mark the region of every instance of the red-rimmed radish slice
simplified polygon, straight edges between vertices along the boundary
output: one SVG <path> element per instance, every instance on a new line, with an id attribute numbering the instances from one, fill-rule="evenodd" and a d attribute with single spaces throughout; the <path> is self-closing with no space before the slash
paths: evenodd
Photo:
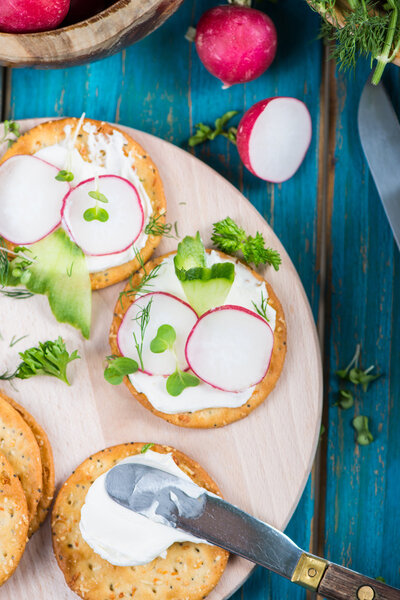
<path id="1" fill-rule="evenodd" d="M 66 182 L 60 182 L 55 179 L 59 169 L 53 165 L 37 157 L 29 155 L 15 155 L 3 163 L 0 167 L 0 235 L 12 243 L 21 245 L 30 244 L 38 241 L 49 234 L 60 225 L 63 200 L 71 186 Z"/>
<path id="2" fill-rule="evenodd" d="M 274 341 L 273 331 L 264 318 L 245 308 L 234 305 L 226 305 L 210 310 L 198 319 L 187 340 L 185 351 L 187 363 L 195 375 L 208 384 L 218 389 L 229 392 L 239 392 L 247 389 L 259 383 L 264 377 L 269 367 Z"/>
<path id="3" fill-rule="evenodd" d="M 62 213 L 62 223 L 76 244 L 88 255 L 98 256 L 114 254 L 126 251 L 134 243 L 141 233 L 144 222 L 144 213 L 139 195 L 134 185 L 126 179 L 115 175 L 103 175 L 99 178 L 99 190 L 107 199 L 109 203 L 98 202 L 99 208 L 106 210 L 108 214 L 108 218 L 104 223 L 97 220 L 87 221 L 83 218 L 86 210 L 95 206 L 96 200 L 88 194 L 96 190 L 96 180 L 93 178 L 83 181 L 70 191 L 65 198 Z"/>
<path id="4" fill-rule="evenodd" d="M 303 160 L 310 144 L 312 133 L 312 124 L 310 114 L 305 104 L 296 98 L 286 97 L 277 97 L 263 100 L 257 103 L 246 112 L 239 123 L 237 135 L 237 148 L 244 165 L 255 175 L 267 181 L 278 183 L 288 180 L 297 171 Z"/>
<path id="5" fill-rule="evenodd" d="M 176 333 L 176 339 L 174 347 L 180 370 L 186 370 L 188 366 L 185 356 L 185 346 L 188 335 L 193 328 L 198 318 L 196 313 L 187 303 L 168 293 L 160 292 L 152 292 L 142 296 L 135 300 L 126 312 L 117 334 L 117 341 L 119 349 L 122 355 L 136 360 L 140 366 L 139 357 L 135 345 L 134 333 L 139 343 L 141 339 L 140 318 L 140 313 L 151 302 L 149 313 L 149 320 L 145 333 L 142 354 L 144 372 L 150 375 L 169 375 L 176 370 L 176 360 L 173 353 L 168 350 L 159 354 L 153 353 L 150 349 L 150 343 L 156 337 L 158 329 L 161 325 L 168 324 L 174 328 Z"/>

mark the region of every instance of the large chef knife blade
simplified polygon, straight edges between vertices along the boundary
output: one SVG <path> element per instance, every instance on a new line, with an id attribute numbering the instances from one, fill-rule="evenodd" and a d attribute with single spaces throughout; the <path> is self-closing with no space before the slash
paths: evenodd
<path id="1" fill-rule="evenodd" d="M 361 96 L 358 113 L 358 126 L 361 143 L 376 186 L 397 245 L 400 250 L 400 124 L 383 84 L 373 85 L 368 79 Z"/>
<path id="2" fill-rule="evenodd" d="M 283 533 L 214 495 L 207 493 L 194 484 L 161 470 L 146 465 L 134 463 L 125 463 L 112 468 L 106 476 L 106 490 L 110 497 L 123 506 L 155 521 L 171 527 L 178 528 L 271 570 L 296 583 L 334 600 L 400 600 L 400 591 L 350 570 L 317 557 L 303 551 Z"/>

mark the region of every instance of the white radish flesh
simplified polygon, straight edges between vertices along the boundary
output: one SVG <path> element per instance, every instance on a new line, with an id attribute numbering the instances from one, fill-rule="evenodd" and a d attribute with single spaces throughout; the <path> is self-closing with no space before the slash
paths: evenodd
<path id="1" fill-rule="evenodd" d="M 295 174 L 302 162 L 310 144 L 312 132 L 312 126 L 310 114 L 305 104 L 296 98 L 283 97 L 265 99 L 257 103 L 246 112 L 239 123 L 237 137 L 237 145 L 240 156 L 246 167 L 254 174 L 262 179 L 276 183 L 284 182 Z"/>
<path id="2" fill-rule="evenodd" d="M 177 361 L 180 370 L 186 370 L 188 366 L 185 356 L 185 346 L 188 335 L 193 328 L 198 318 L 194 310 L 186 303 L 173 295 L 162 292 L 152 292 L 139 297 L 128 309 L 120 326 L 117 337 L 118 346 L 122 355 L 133 359 L 137 361 L 141 370 L 150 375 L 169 375 L 175 371 Z M 167 350 L 162 353 L 153 353 L 150 349 L 150 343 L 156 337 L 159 326 L 166 324 L 171 325 L 176 331 L 176 340 L 174 346 L 175 356 L 173 351 Z M 149 304 L 150 301 L 149 320 L 144 336 L 142 354 L 143 368 L 142 370 L 139 357 L 135 344 L 135 334 L 137 342 L 141 343 L 140 314 Z"/>
<path id="3" fill-rule="evenodd" d="M 58 172 L 58 168 L 34 156 L 28 155 L 16 155 L 4 162 L 0 167 L 0 235 L 12 243 L 21 245 L 30 244 L 38 241 L 49 234 L 60 225 L 63 199 L 70 189 L 68 182 L 60 182 L 55 179 Z"/>
<path id="4" fill-rule="evenodd" d="M 203 381 L 214 387 L 227 392 L 239 392 L 247 389 L 259 383 L 264 377 L 269 367 L 274 341 L 273 331 L 264 318 L 251 311 L 242 307 L 231 305 L 224 305 L 206 313 L 199 319 L 188 337 L 186 348 L 186 359 L 191 370 Z"/>
<path id="5" fill-rule="evenodd" d="M 86 210 L 94 207 L 97 201 L 88 194 L 97 190 L 95 178 L 85 180 L 71 190 L 65 198 L 62 214 L 62 223 L 76 244 L 88 255 L 98 256 L 116 254 L 125 251 L 136 241 L 142 230 L 144 222 L 144 213 L 140 198 L 134 185 L 124 178 L 114 175 L 103 175 L 98 178 L 99 187 L 98 191 L 107 198 L 108 203 L 98 202 L 98 207 L 108 212 L 108 219 L 104 222 L 97 220 L 86 221 L 84 215 Z"/>

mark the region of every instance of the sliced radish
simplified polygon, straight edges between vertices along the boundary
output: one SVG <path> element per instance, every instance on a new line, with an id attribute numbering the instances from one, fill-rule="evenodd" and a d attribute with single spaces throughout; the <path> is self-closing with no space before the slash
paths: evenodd
<path id="1" fill-rule="evenodd" d="M 190 333 L 185 348 L 186 360 L 191 370 L 203 381 L 220 390 L 231 392 L 239 392 L 247 389 L 259 383 L 264 377 L 269 367 L 274 341 L 274 333 L 264 318 L 245 308 L 234 305 L 225 305 L 211 310 L 203 315 L 197 322 Z"/>
<path id="2" fill-rule="evenodd" d="M 312 124 L 310 114 L 305 104 L 296 98 L 284 97 L 277 97 L 263 100 L 257 103 L 246 112 L 239 123 L 237 135 L 237 148 L 244 165 L 254 174 L 262 179 L 276 183 L 280 183 L 292 177 L 302 163 L 311 141 L 312 131 Z"/>
<path id="3" fill-rule="evenodd" d="M 109 217 L 104 223 L 97 220 L 87 221 L 83 218 L 86 210 L 95 206 L 96 201 L 88 193 L 96 191 L 96 179 L 92 178 L 81 182 L 66 195 L 62 212 L 62 223 L 78 246 L 88 255 L 98 256 L 114 254 L 126 251 L 136 241 L 142 230 L 144 222 L 144 213 L 139 195 L 134 185 L 126 179 L 115 175 L 103 175 L 99 178 L 99 191 L 107 198 L 108 203 L 98 202 L 99 207 L 107 211 Z"/>
<path id="4" fill-rule="evenodd" d="M 0 166 L 0 235 L 12 243 L 21 245 L 34 243 L 49 234 L 60 225 L 63 200 L 71 186 L 66 182 L 60 182 L 55 179 L 59 169 L 53 165 L 39 158 L 29 155 L 17 155 L 10 158 Z"/>
<path id="5" fill-rule="evenodd" d="M 176 336 L 174 348 L 180 370 L 185 370 L 188 366 L 185 356 L 185 346 L 188 335 L 193 328 L 198 318 L 196 313 L 187 303 L 168 293 L 160 292 L 151 292 L 140 297 L 129 307 L 120 326 L 117 337 L 118 346 L 122 355 L 136 360 L 140 367 L 140 361 L 135 345 L 134 333 L 137 341 L 141 342 L 140 313 L 151 301 L 149 322 L 145 331 L 142 354 L 143 366 L 143 371 L 150 375 L 168 375 L 174 372 L 176 368 L 176 360 L 173 352 L 169 350 L 159 354 L 153 353 L 150 349 L 150 343 L 156 337 L 158 329 L 161 325 L 168 324 L 175 328 Z"/>

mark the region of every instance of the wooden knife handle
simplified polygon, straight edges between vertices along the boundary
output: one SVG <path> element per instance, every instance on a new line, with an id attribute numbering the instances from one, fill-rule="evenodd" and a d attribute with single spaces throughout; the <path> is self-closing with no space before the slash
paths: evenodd
<path id="1" fill-rule="evenodd" d="M 318 588 L 318 594 L 326 598 L 333 600 L 400 600 L 400 590 L 392 587 L 382 582 L 369 578 L 349 569 L 335 564 L 329 563 L 324 573 Z"/>

